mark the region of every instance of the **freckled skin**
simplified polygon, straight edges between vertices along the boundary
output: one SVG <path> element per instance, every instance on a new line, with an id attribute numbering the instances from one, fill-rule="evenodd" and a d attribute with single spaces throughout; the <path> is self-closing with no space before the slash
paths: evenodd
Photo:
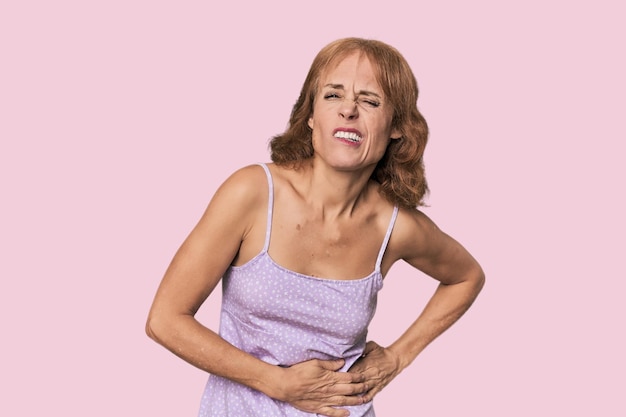
<path id="1" fill-rule="evenodd" d="M 235 415 L 254 415 L 258 407 L 252 405 L 259 398 L 269 410 L 277 406 L 332 417 L 346 417 L 350 406 L 353 416 L 372 417 L 371 412 L 357 413 L 356 407 L 365 406 L 420 354 L 422 350 L 466 312 L 482 288 L 485 273 L 469 253 L 418 210 L 400 209 L 386 250 L 378 252 L 394 206 L 382 196 L 371 174 L 391 139 L 400 138 L 390 125 L 392 112 L 374 76 L 369 60 L 362 54 L 352 54 L 324 73 L 308 126 L 312 129 L 314 156 L 297 170 L 273 164 L 267 166 L 276 180 L 273 219 L 268 221 L 268 180 L 259 165 L 242 168 L 228 178 L 212 198 L 204 214 L 174 256 L 157 291 L 146 325 L 148 335 L 183 359 L 210 374 L 213 381 L 245 394 L 240 397 L 224 396 L 219 388 L 206 393 L 220 398 L 203 398 L 201 416 L 216 415 L 207 407 L 223 407 L 229 401 Z M 381 285 L 376 285 L 396 261 L 402 261 L 441 283 L 417 319 L 391 345 L 384 347 L 360 337 L 367 326 L 369 312 L 373 313 L 372 296 Z M 224 334 L 219 334 L 198 322 L 194 315 L 224 276 Z M 298 285 L 316 284 L 303 288 L 286 285 L 280 278 L 292 278 L 299 277 Z M 274 331 L 290 320 L 296 321 L 282 331 Z M 321 346 L 323 334 L 334 340 Z M 241 397 L 252 401 L 246 409 Z M 272 220 L 276 227 L 268 234 Z M 268 412 L 272 415 L 299 415 Z"/>
<path id="2" fill-rule="evenodd" d="M 383 91 L 377 80 L 371 63 L 365 54 L 355 53 L 342 60 L 335 68 L 329 69 L 320 81 L 319 91 L 315 99 L 313 114 L 307 123 L 312 130 L 312 138 L 314 150 L 314 158 L 336 169 L 353 171 L 362 170 L 371 170 L 382 157 L 391 138 L 400 138 L 400 133 L 391 127 L 393 110 L 385 99 Z M 356 144 L 334 138 L 334 131 L 341 128 L 357 130 L 361 136 L 360 142 Z"/>

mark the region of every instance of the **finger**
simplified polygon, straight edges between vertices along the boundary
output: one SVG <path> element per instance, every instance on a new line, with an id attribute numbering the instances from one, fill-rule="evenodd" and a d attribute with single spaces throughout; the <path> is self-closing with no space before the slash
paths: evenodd
<path id="1" fill-rule="evenodd" d="M 362 395 L 353 395 L 349 396 L 337 396 L 329 398 L 328 403 L 334 407 L 343 407 L 356 406 L 361 405 L 366 402 Z"/>
<path id="2" fill-rule="evenodd" d="M 350 414 L 347 410 L 338 408 L 328 407 L 322 407 L 317 413 L 318 416 L 339 417 L 348 417 Z"/>
<path id="3" fill-rule="evenodd" d="M 360 372 L 336 372 L 334 376 L 336 384 L 356 384 L 363 383 L 367 381 L 367 376 Z"/>
<path id="4" fill-rule="evenodd" d="M 365 382 L 363 383 L 356 383 L 343 385 L 342 387 L 345 391 L 341 394 L 344 395 L 353 396 L 360 395 L 364 394 L 371 390 L 372 385 Z"/>
<path id="5" fill-rule="evenodd" d="M 374 386 L 371 390 L 365 393 L 361 396 L 364 402 L 369 402 L 373 400 L 375 396 L 379 393 L 384 389 L 386 385 L 384 384 L 379 384 L 375 386 Z"/>
<path id="6" fill-rule="evenodd" d="M 342 368 L 345 364 L 345 360 L 343 359 L 338 359 L 336 360 L 330 360 L 326 361 L 322 360 L 317 360 L 318 363 L 321 368 L 332 371 L 336 371 Z"/>
<path id="7" fill-rule="evenodd" d="M 341 383 L 335 384 L 328 388 L 329 389 L 325 392 L 329 395 L 340 396 L 346 396 L 351 397 L 356 395 L 360 395 L 368 392 L 374 384 L 364 382 L 362 383 Z M 348 405 L 346 404 L 339 404 L 342 405 Z"/>
<path id="8" fill-rule="evenodd" d="M 363 366 L 363 369 L 360 370 L 360 374 L 364 376 L 366 380 L 371 381 L 375 381 L 380 379 L 381 378 L 381 374 L 380 369 L 374 366 Z"/>

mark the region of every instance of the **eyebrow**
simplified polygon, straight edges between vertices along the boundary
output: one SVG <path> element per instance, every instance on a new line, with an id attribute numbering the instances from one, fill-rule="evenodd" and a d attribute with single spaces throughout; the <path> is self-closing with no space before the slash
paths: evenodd
<path id="1" fill-rule="evenodd" d="M 374 92 L 366 90 L 361 90 L 357 92 L 357 96 L 363 95 L 364 96 L 372 96 L 381 99 L 380 95 Z M 323 86 L 326 87 L 334 89 L 345 90 L 344 86 L 341 84 L 334 84 L 330 83 Z"/>

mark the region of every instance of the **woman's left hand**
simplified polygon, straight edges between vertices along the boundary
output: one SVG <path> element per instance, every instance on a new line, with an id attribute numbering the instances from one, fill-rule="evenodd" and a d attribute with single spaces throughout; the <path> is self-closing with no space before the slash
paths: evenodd
<path id="1" fill-rule="evenodd" d="M 368 392 L 363 395 L 365 402 L 369 402 L 387 385 L 400 373 L 401 369 L 399 358 L 391 350 L 384 348 L 372 341 L 366 343 L 364 352 L 361 358 L 356 361 L 349 370 L 349 372 L 357 372 L 366 376 L 367 385 L 372 387 Z"/>

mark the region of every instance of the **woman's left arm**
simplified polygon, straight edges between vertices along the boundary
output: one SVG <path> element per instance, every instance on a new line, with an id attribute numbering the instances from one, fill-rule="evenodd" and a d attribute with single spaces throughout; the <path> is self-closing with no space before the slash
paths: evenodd
<path id="1" fill-rule="evenodd" d="M 439 229 L 426 215 L 417 210 L 411 212 L 401 211 L 396 224 L 388 252 L 394 259 L 403 259 L 414 267 L 439 281 L 439 286 L 419 316 L 399 339 L 386 348 L 380 346 L 374 342 L 369 342 L 361 359 L 350 370 L 365 374 L 371 388 L 365 396 L 365 400 L 369 401 L 406 367 L 410 365 L 424 348 L 453 324 L 469 309 L 484 285 L 485 277 L 482 269 L 478 263 L 462 245 Z"/>

